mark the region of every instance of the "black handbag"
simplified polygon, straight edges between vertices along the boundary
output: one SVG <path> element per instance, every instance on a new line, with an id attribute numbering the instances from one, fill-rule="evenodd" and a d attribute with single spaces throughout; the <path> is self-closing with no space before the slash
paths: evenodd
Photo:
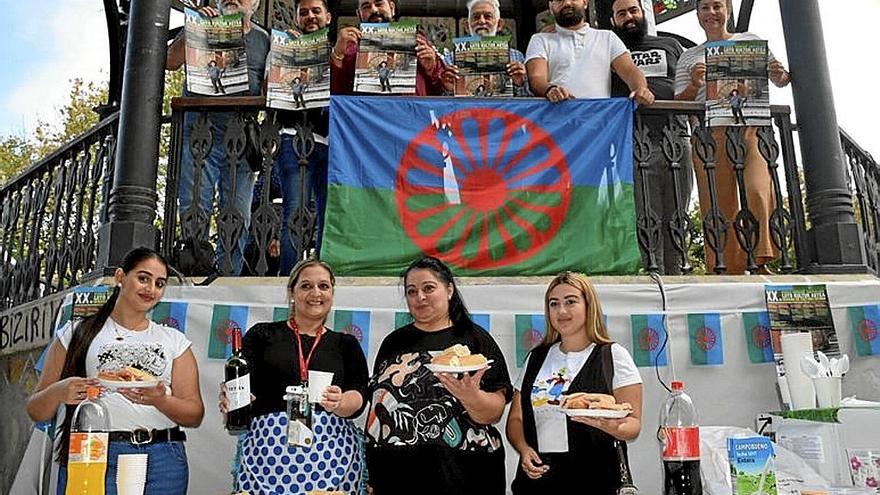
<path id="1" fill-rule="evenodd" d="M 199 239 L 189 238 L 178 242 L 175 248 L 172 257 L 171 264 L 179 271 L 187 276 L 209 276 L 217 274 L 218 270 L 215 263 L 215 253 L 213 245 L 207 239 Z"/>

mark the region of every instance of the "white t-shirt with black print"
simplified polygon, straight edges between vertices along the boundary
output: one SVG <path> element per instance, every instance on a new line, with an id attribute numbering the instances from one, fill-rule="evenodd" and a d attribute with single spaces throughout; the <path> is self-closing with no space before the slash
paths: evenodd
<path id="1" fill-rule="evenodd" d="M 165 382 L 167 393 L 171 393 L 172 366 L 174 359 L 180 356 L 191 346 L 191 342 L 180 331 L 151 321 L 148 328 L 143 331 L 130 331 L 109 318 L 90 345 L 86 358 L 86 372 L 89 377 L 96 377 L 100 370 L 115 370 L 129 365 L 152 374 Z M 132 430 L 137 428 L 156 429 L 165 429 L 177 426 L 174 422 L 153 406 L 132 403 L 121 394 L 109 390 L 101 399 L 108 411 L 111 430 Z M 65 325 L 58 333 L 59 341 L 66 350 L 69 346 L 74 328 L 80 322 L 76 321 Z"/>

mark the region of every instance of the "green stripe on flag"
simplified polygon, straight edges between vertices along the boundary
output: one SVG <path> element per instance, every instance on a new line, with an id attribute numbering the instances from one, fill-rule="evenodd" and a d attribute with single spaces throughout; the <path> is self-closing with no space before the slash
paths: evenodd
<path id="1" fill-rule="evenodd" d="M 394 325 L 395 329 L 400 328 L 409 324 L 414 321 L 412 315 L 408 312 L 399 311 L 395 313 L 395 323 Z"/>
<path id="2" fill-rule="evenodd" d="M 275 322 L 280 321 L 284 321 L 288 320 L 289 316 L 289 307 L 273 307 L 273 317 L 272 321 Z"/>
<path id="3" fill-rule="evenodd" d="M 601 188 L 581 186 L 573 188 L 568 210 L 561 227 L 542 249 L 529 258 L 515 264 L 477 270 L 454 267 L 459 276 L 481 275 L 512 276 L 524 275 L 550 275 L 571 269 L 593 274 L 621 274 L 638 272 L 641 262 L 636 240 L 632 185 L 619 183 Z M 395 276 L 413 259 L 423 253 L 406 234 L 398 214 L 395 192 L 390 190 L 366 189 L 340 185 L 330 185 L 327 216 L 336 220 L 326 223 L 321 254 L 335 269 L 338 275 L 355 276 Z M 481 244 L 460 237 L 467 220 L 459 219 L 447 225 L 451 229 L 437 239 L 440 258 L 450 254 L 449 248 L 460 242 L 466 258 Z M 499 221 L 511 232 L 523 229 L 508 218 L 493 217 L 486 239 L 504 243 L 496 230 Z M 438 216 L 417 225 L 417 231 L 424 235 L 439 231 Z M 542 213 L 522 213 L 540 231 L 550 223 Z M 512 247 L 515 243 L 520 250 L 528 245 L 528 239 L 520 237 L 508 245 L 511 253 L 518 252 Z M 501 262 L 506 257 L 496 244 L 490 249 Z M 578 246 L 577 255 L 572 254 L 571 246 Z"/>
<path id="4" fill-rule="evenodd" d="M 698 331 L 706 325 L 702 314 L 688 314 L 689 347 L 690 347 L 691 362 L 695 365 L 704 365 L 708 364 L 707 353 L 697 345 Z"/>
<path id="5" fill-rule="evenodd" d="M 772 349 L 771 336 L 769 324 L 769 316 L 766 311 L 742 313 L 744 335 L 747 345 L 748 354 L 750 362 L 755 364 L 770 363 L 774 362 Z"/>

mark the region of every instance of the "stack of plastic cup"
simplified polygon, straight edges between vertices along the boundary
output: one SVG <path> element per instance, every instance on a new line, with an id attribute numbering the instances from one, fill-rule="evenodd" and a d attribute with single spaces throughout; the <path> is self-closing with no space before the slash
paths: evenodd
<path id="1" fill-rule="evenodd" d="M 148 454 L 119 454 L 118 461 L 116 481 L 117 491 L 119 495 L 143 495 L 146 481 L 148 458 Z"/>

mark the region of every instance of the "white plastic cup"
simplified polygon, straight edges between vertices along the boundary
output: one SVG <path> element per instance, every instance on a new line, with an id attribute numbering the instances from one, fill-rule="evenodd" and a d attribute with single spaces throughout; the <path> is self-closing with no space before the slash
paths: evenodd
<path id="1" fill-rule="evenodd" d="M 119 495 L 143 495 L 145 489 L 148 461 L 148 454 L 119 454 L 117 461 L 117 466 L 116 481 L 117 491 Z"/>
<path id="2" fill-rule="evenodd" d="M 816 407 L 816 399 L 815 390 L 811 379 L 801 370 L 800 361 L 804 355 L 812 356 L 813 351 L 811 334 L 807 332 L 789 333 L 781 335 L 781 344 L 786 378 L 791 398 L 791 406 L 793 410 L 812 409 Z"/>
<path id="3" fill-rule="evenodd" d="M 825 408 L 836 407 L 840 405 L 841 399 L 842 378 L 834 376 L 825 376 L 813 378 L 813 382 L 815 389 L 818 402 L 818 407 Z"/>
<path id="4" fill-rule="evenodd" d="M 308 375 L 308 394 L 310 403 L 318 403 L 322 400 L 322 396 L 326 388 L 332 385 L 334 374 L 335 373 L 329 372 L 309 370 Z"/>

